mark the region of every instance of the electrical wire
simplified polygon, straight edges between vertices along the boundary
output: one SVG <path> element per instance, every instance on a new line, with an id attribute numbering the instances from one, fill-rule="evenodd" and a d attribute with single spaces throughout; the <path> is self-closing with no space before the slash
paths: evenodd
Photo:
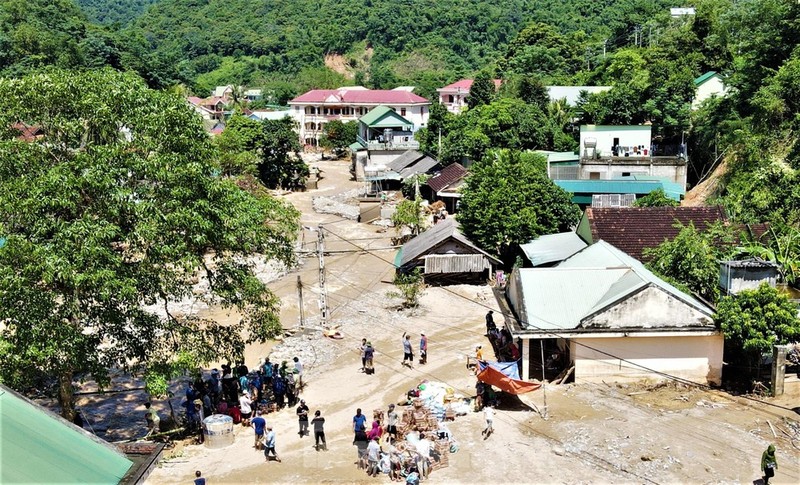
<path id="1" fill-rule="evenodd" d="M 705 390 L 710 392 L 714 390 L 711 386 L 702 384 L 639 364 L 597 348 L 553 332 L 549 329 L 544 329 L 525 321 L 517 320 L 520 324 L 540 331 L 545 335 L 549 335 L 555 338 L 570 340 L 577 345 L 600 354 L 660 376 L 668 379 Z M 373 253 L 369 250 L 361 247 L 354 243 L 326 228 L 329 233 L 354 246 L 362 249 L 367 253 L 397 269 L 397 267 L 393 262 Z M 780 409 L 788 411 L 795 411 L 791 408 L 748 396 L 739 396 L 744 399 Z M 460 298 L 464 299 L 484 308 L 493 309 L 489 306 L 459 294 L 443 286 L 442 289 Z M 566 330 L 565 328 L 553 322 L 541 320 L 562 329 Z"/>

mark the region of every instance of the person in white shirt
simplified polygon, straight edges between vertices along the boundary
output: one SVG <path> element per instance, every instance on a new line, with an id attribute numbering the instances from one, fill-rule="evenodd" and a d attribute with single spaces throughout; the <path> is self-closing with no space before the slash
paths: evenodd
<path id="1" fill-rule="evenodd" d="M 293 358 L 294 364 L 294 373 L 296 374 L 297 386 L 297 390 L 301 390 L 303 386 L 303 373 L 304 367 L 297 356 Z"/>
<path id="2" fill-rule="evenodd" d="M 378 465 L 380 458 L 381 452 L 381 448 L 378 442 L 377 438 L 373 438 L 369 443 L 367 450 L 367 460 L 368 458 L 367 474 L 371 476 L 377 476 L 380 472 Z"/>
<path id="3" fill-rule="evenodd" d="M 252 402 L 249 396 L 245 391 L 239 396 L 239 401 L 240 411 L 242 419 L 242 426 L 249 426 L 249 420 L 251 416 L 252 412 Z"/>
<path id="4" fill-rule="evenodd" d="M 494 412 L 491 406 L 488 405 L 484 407 L 484 415 L 486 423 L 486 427 L 481 434 L 487 438 L 493 431 L 493 426 L 492 428 L 493 422 Z"/>

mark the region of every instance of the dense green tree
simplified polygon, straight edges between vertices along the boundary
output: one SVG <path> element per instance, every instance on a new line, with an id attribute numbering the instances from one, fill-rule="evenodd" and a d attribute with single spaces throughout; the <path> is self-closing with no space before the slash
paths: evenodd
<path id="1" fill-rule="evenodd" d="M 116 24 L 119 25 L 125 25 L 134 20 L 143 13 L 151 5 L 159 0 L 77 0 L 77 3 L 90 19 L 95 22 L 108 25 Z"/>
<path id="2" fill-rule="evenodd" d="M 527 242 L 540 235 L 566 231 L 578 222 L 580 211 L 570 200 L 570 195 L 546 177 L 544 156 L 536 154 L 524 154 L 508 150 L 492 151 L 482 160 L 470 167 L 470 172 L 462 189 L 462 196 L 457 217 L 464 233 L 483 249 L 491 253 L 501 254 L 505 260 L 512 256 L 510 250 L 513 245 Z"/>
<path id="3" fill-rule="evenodd" d="M 635 207 L 675 207 L 679 206 L 679 202 L 667 196 L 662 187 L 652 191 L 643 197 L 637 198 L 633 205 Z"/>
<path id="4" fill-rule="evenodd" d="M 680 227 L 680 231 L 674 239 L 665 241 L 655 248 L 645 248 L 644 256 L 649 258 L 648 267 L 660 276 L 682 288 L 698 295 L 710 302 L 715 302 L 719 296 L 719 262 L 726 259 L 734 253 L 734 237 L 730 230 L 720 225 L 715 226 L 704 231 L 699 231 L 691 221 L 689 225 L 683 226 L 679 223 L 675 227 Z"/>
<path id="5" fill-rule="evenodd" d="M 475 78 L 470 88 L 469 94 L 466 100 L 470 109 L 473 109 L 479 106 L 490 104 L 495 97 L 496 90 L 492 74 L 488 71 L 481 71 Z"/>
<path id="6" fill-rule="evenodd" d="M 298 214 L 292 207 L 268 196 L 257 197 L 239 189 L 230 179 L 218 176 L 209 141 L 198 118 L 181 98 L 150 90 L 137 77 L 102 69 L 83 73 L 60 71 L 0 81 L 0 232 L 6 241 L 0 250 L 0 378 L 7 384 L 25 389 L 38 377 L 55 378 L 63 416 L 73 418 L 73 379 L 90 375 L 104 384 L 111 368 L 146 369 L 152 378 L 181 355 L 190 355 L 194 361 L 241 360 L 245 343 L 265 340 L 280 331 L 279 301 L 255 275 L 246 257 L 256 253 L 291 264 L 294 259 L 292 242 L 298 227 Z M 208 293 L 197 297 L 242 312 L 242 321 L 232 325 L 176 313 L 170 303 L 193 296 L 197 276 L 208 281 Z M 44 137 L 35 141 L 20 141 L 15 123 L 21 120 L 41 128 Z"/>
<path id="7" fill-rule="evenodd" d="M 796 342 L 800 335 L 800 320 L 797 316 L 797 307 L 789 298 L 764 282 L 758 289 L 742 291 L 735 295 L 722 297 L 718 305 L 714 318 L 724 333 L 725 339 L 725 360 L 735 369 L 749 369 L 749 375 L 756 375 L 760 365 L 762 353 L 771 351 L 772 346 Z"/>
<path id="8" fill-rule="evenodd" d="M 357 140 L 358 126 L 358 122 L 343 122 L 339 120 L 333 120 L 325 124 L 322 136 L 319 141 L 320 146 L 333 151 L 338 157 L 344 152 L 346 148 Z"/>
<path id="9" fill-rule="evenodd" d="M 256 121 L 239 114 L 231 117 L 223 134 L 222 157 L 246 162 L 248 158 L 241 152 L 247 152 L 258 157 L 258 162 L 256 167 L 258 178 L 268 188 L 298 189 L 303 187 L 309 174 L 309 167 L 298 157 L 301 147 L 293 127 L 293 121 L 289 119 Z"/>

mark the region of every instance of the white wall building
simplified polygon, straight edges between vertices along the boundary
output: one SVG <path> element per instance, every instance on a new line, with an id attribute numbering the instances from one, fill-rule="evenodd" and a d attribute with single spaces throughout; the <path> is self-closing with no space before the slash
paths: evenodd
<path id="1" fill-rule="evenodd" d="M 695 79 L 694 81 L 696 92 L 695 96 L 692 102 L 692 109 L 694 110 L 698 109 L 702 102 L 714 96 L 722 97 L 727 93 L 727 88 L 724 82 L 724 79 L 718 72 L 710 71 Z"/>
<path id="2" fill-rule="evenodd" d="M 621 156 L 632 156 L 638 151 L 643 156 L 649 155 L 651 147 L 651 126 L 643 125 L 618 126 L 614 125 L 581 125 L 580 130 L 580 156 L 586 158 L 595 158 L 612 156 L 615 147 L 620 147 L 615 151 Z"/>
<path id="3" fill-rule="evenodd" d="M 297 123 L 300 141 L 306 145 L 316 146 L 326 124 L 333 120 L 340 120 L 344 122 L 354 122 L 379 105 L 384 105 L 394 109 L 398 114 L 413 123 L 413 132 L 424 126 L 428 122 L 430 101 L 411 92 L 407 86 L 391 90 L 370 90 L 360 86 L 355 86 L 329 90 L 312 90 L 290 101 L 291 115 Z"/>

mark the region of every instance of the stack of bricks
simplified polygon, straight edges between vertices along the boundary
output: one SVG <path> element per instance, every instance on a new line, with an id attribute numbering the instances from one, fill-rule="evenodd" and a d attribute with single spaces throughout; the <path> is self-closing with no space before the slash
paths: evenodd
<path id="1" fill-rule="evenodd" d="M 439 470 L 437 469 L 448 467 L 449 465 L 450 442 L 446 438 L 441 440 L 436 440 L 434 444 L 434 456 L 438 456 L 438 460 L 434 460 L 431 465 L 431 470 Z"/>

